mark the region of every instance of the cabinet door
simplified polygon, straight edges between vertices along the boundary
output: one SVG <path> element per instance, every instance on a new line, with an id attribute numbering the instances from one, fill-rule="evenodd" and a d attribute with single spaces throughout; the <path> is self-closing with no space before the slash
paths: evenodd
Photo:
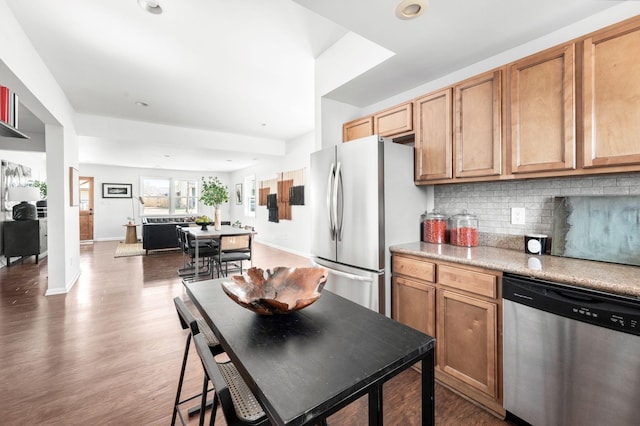
<path id="1" fill-rule="evenodd" d="M 392 277 L 393 302 L 392 311 L 392 318 L 397 321 L 423 332 L 431 336 L 435 336 L 436 330 L 435 323 L 436 317 L 435 312 L 436 288 L 421 282 L 409 280 L 399 277 Z"/>
<path id="2" fill-rule="evenodd" d="M 575 169 L 575 117 L 574 91 L 575 81 L 574 58 L 574 45 L 571 44 L 540 53 L 512 64 L 510 68 L 510 88 L 509 92 L 511 167 L 513 173 L 542 172 Z"/>
<path id="3" fill-rule="evenodd" d="M 492 398 L 496 398 L 498 393 L 497 366 L 498 341 L 497 332 L 497 304 L 488 302 L 446 290 L 437 290 L 437 364 L 439 369 L 485 394 Z"/>
<path id="4" fill-rule="evenodd" d="M 374 115 L 374 133 L 384 137 L 400 135 L 401 134 L 411 132 L 413 129 L 413 114 L 412 103 L 407 103 L 379 112 Z"/>
<path id="5" fill-rule="evenodd" d="M 456 177 L 468 177 L 500 175 L 501 171 L 502 133 L 502 108 L 501 71 L 497 70 L 475 77 L 455 86 L 454 118 L 455 122 L 454 131 L 454 168 Z"/>
<path id="6" fill-rule="evenodd" d="M 597 34 L 585 40 L 583 46 L 584 51 L 583 74 L 583 95 L 584 167 L 595 167 L 640 164 L 640 143 L 638 139 L 640 132 L 640 59 L 637 54 L 640 50 L 640 25 L 635 21 Z"/>
<path id="7" fill-rule="evenodd" d="M 43 253 L 47 252 L 48 248 L 48 219 L 39 219 L 39 253 Z"/>
<path id="8" fill-rule="evenodd" d="M 425 181 L 452 177 L 452 90 L 449 88 L 420 98 L 415 101 L 416 116 L 415 163 L 415 181 Z"/>
<path id="9" fill-rule="evenodd" d="M 3 225 L 3 241 L 4 255 L 7 257 L 14 257 L 21 256 L 36 255 L 40 253 L 40 222 L 37 220 L 22 220 L 18 221 L 6 221 Z"/>
<path id="10" fill-rule="evenodd" d="M 362 118 L 343 124 L 343 142 L 346 142 L 364 137 L 373 135 L 373 117 L 371 116 Z"/>

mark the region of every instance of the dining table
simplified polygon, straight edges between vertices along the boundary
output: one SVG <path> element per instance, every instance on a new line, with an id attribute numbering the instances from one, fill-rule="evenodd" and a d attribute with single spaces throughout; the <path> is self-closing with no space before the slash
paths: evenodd
<path id="1" fill-rule="evenodd" d="M 208 228 L 204 230 L 200 227 L 189 226 L 185 230 L 195 239 L 195 257 L 194 261 L 196 266 L 195 271 L 194 280 L 198 282 L 199 276 L 199 254 L 199 247 L 198 240 L 219 240 L 222 236 L 255 234 L 255 230 L 251 229 L 242 228 L 229 225 L 222 225 L 220 230 L 216 230 L 215 228 Z"/>
<path id="2" fill-rule="evenodd" d="M 222 286 L 230 277 L 192 282 L 184 282 L 188 296 L 219 340 L 222 346 L 274 425 L 294 425 L 321 424 L 326 418 L 363 396 L 368 395 L 368 425 L 383 425 L 383 383 L 421 361 L 421 425 L 434 425 L 434 338 L 326 290 L 322 291 L 318 300 L 303 309 L 285 314 L 261 315 L 241 306 L 227 296 Z"/>

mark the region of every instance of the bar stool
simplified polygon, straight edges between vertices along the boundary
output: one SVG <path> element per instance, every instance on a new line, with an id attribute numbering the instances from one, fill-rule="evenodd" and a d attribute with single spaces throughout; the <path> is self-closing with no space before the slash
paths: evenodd
<path id="1" fill-rule="evenodd" d="M 185 348 L 175 401 L 173 411 L 171 425 L 174 426 L 178 414 L 183 425 L 185 425 L 184 419 L 179 409 L 181 405 L 198 397 L 202 394 L 197 394 L 181 400 L 181 394 L 191 341 L 192 336 L 200 335 L 211 353 L 215 354 L 219 354 L 223 352 L 222 347 L 210 328 L 202 318 L 196 318 L 186 306 L 180 297 L 174 298 L 174 304 L 183 330 L 189 328 L 190 332 L 187 336 Z M 189 410 L 189 415 L 193 415 L 199 411 L 204 412 L 201 406 Z"/>
<path id="2" fill-rule="evenodd" d="M 204 335 L 194 335 L 194 342 L 198 353 L 201 359 L 205 372 L 202 395 L 202 405 L 206 400 L 210 380 L 215 392 L 213 399 L 212 410 L 209 425 L 214 425 L 218 403 L 220 403 L 226 422 L 229 426 L 242 425 L 266 425 L 270 423 L 259 403 L 225 353 L 215 356 L 210 349 Z M 205 413 L 201 410 L 200 425 L 204 424 Z"/>

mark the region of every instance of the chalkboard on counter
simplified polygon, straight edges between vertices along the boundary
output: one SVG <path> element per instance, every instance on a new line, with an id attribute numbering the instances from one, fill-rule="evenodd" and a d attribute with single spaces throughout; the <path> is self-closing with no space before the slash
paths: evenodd
<path id="1" fill-rule="evenodd" d="M 553 236 L 551 254 L 559 256 L 602 261 L 640 266 L 640 196 L 569 196 L 565 197 L 554 197 Z"/>

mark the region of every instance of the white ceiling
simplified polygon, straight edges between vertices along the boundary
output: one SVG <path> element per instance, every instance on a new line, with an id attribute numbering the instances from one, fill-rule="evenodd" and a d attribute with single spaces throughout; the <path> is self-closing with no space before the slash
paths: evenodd
<path id="1" fill-rule="evenodd" d="M 622 2 L 613 0 L 427 0 L 428 7 L 425 13 L 417 19 L 409 21 L 397 19 L 394 12 L 401 0 L 294 0 L 302 5 L 397 54 L 384 63 L 330 93 L 331 98 L 359 106 L 369 105 L 415 87 L 542 36 Z"/>
<path id="2" fill-rule="evenodd" d="M 42 58 L 79 114 L 190 128 L 198 134 L 198 143 L 190 146 L 191 138 L 138 138 L 131 140 L 114 134 L 85 134 L 81 127 L 80 162 L 152 167 L 221 171 L 240 169 L 271 155 L 251 148 L 261 141 L 266 145 L 291 140 L 314 129 L 314 59 L 350 30 L 396 53 L 391 59 L 330 93 L 331 98 L 358 106 L 369 105 L 536 38 L 621 2 L 610 0 L 431 0 L 427 13 L 413 21 L 398 20 L 393 12 L 399 0 L 159 0 L 165 13 L 158 15 L 147 14 L 137 6 L 136 0 L 5 0 Z M 140 152 L 149 152 L 149 146 L 157 150 L 157 158 L 146 159 L 144 155 L 120 155 L 122 147 L 133 146 Z M 194 149 L 167 151 L 170 146 L 195 149 L 199 161 L 194 161 Z M 147 102 L 149 107 L 136 106 L 135 101 Z M 238 149 L 230 148 L 229 139 Z"/>

